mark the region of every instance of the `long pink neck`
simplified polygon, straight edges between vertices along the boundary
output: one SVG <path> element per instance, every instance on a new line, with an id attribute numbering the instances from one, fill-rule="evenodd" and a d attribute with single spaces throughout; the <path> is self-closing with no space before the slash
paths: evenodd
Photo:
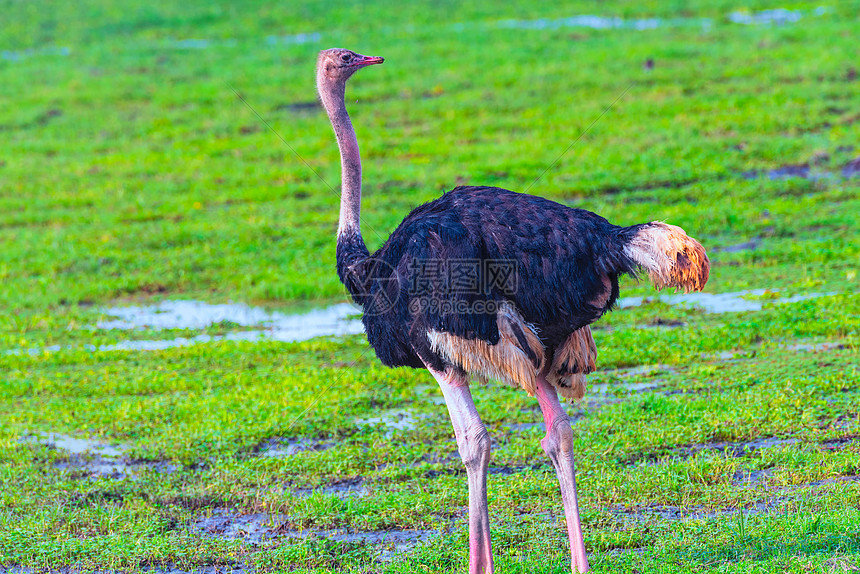
<path id="1" fill-rule="evenodd" d="M 341 157 L 342 173 L 342 184 L 338 236 L 348 233 L 356 233 L 360 235 L 361 170 L 360 153 L 356 135 L 345 105 L 345 84 L 338 82 L 326 82 L 320 84 L 320 97 L 329 117 L 335 133 Z"/>

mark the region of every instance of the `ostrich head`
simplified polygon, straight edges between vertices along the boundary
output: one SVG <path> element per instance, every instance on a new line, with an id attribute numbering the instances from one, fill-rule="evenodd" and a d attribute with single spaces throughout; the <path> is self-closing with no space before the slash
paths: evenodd
<path id="1" fill-rule="evenodd" d="M 380 57 L 364 56 L 347 49 L 333 48 L 319 52 L 317 67 L 317 81 L 319 92 L 323 92 L 324 88 L 343 87 L 348 79 L 360 68 L 370 65 L 383 63 L 384 59 Z"/>

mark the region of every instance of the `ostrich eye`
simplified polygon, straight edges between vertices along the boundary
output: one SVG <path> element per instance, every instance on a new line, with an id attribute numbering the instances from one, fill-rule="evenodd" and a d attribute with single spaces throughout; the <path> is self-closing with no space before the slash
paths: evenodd
<path id="1" fill-rule="evenodd" d="M 351 59 L 351 55 L 349 54 L 344 54 L 341 56 L 341 60 L 344 62 L 349 62 Z"/>

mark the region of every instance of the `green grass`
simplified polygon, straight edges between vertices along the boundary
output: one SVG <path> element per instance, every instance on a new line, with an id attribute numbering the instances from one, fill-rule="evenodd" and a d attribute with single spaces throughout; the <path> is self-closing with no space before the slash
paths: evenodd
<path id="1" fill-rule="evenodd" d="M 414 3 L 394 9 L 383 3 L 123 3 L 101 0 L 84 3 L 0 2 L 0 185 L 0 500 L 0 566 L 136 571 L 153 566 L 195 568 L 241 564 L 261 572 L 461 572 L 467 563 L 466 486 L 447 415 L 427 373 L 383 368 L 360 336 L 295 343 L 225 342 L 152 352 L 90 351 L 88 345 L 234 331 L 229 323 L 200 330 L 94 331 L 105 306 L 184 298 L 249 302 L 288 312 L 345 299 L 333 267 L 340 162 L 326 117 L 314 103 L 313 67 L 317 50 L 337 45 L 387 57 L 385 64 L 357 75 L 347 95 L 365 159 L 364 235 L 371 249 L 380 245 L 410 208 L 460 183 L 493 184 L 591 209 L 622 225 L 658 219 L 681 225 L 706 245 L 713 264 L 709 292 L 765 288 L 784 294 L 833 294 L 747 313 L 709 314 L 656 302 L 611 313 L 593 327 L 601 357 L 575 425 L 578 478 L 587 548 L 596 572 L 841 572 L 860 563 L 860 476 L 860 375 L 858 371 L 860 178 L 768 179 L 766 171 L 801 162 L 833 175 L 860 153 L 856 33 L 859 2 L 838 2 L 815 14 L 817 4 L 750 2 L 748 12 L 780 7 L 800 10 L 802 19 L 785 25 L 742 25 L 728 20 L 737 3 L 622 2 L 598 6 L 588 3 Z M 473 391 L 495 444 L 488 492 L 498 572 L 565 572 L 569 560 L 557 481 L 539 446 L 539 428 L 513 432 L 504 425 L 541 420 L 533 398 L 493 384 Z M 193 526 L 200 516 L 221 509 L 270 513 L 292 529 L 439 530 L 441 535 L 382 564 L 371 545 L 312 538 L 262 546 L 203 535 Z M 90 479 L 82 470 L 61 470 L 70 455 L 24 439 L 37 432 L 55 432 L 126 444 L 130 459 L 176 464 L 173 474 L 138 465 L 135 477 Z M 670 23 L 652 30 L 510 29 L 499 22 L 580 15 L 664 19 Z M 274 436 L 333 443 L 335 447 L 281 458 L 259 456 L 256 449 Z M 389 409 L 409 409 L 420 424 L 400 431 L 355 423 Z M 293 493 L 359 477 L 368 489 L 365 497 Z M 790 441 L 732 456 L 704 443 L 744 443 L 772 437 Z M 615 368 L 658 365 L 624 382 L 654 384 L 646 391 L 627 390 Z M 836 342 L 842 347 L 816 353 L 792 346 Z M 649 294 L 649 287 L 626 281 L 622 295 Z M 721 250 L 754 239 L 761 241 L 754 250 Z M 684 323 L 680 328 L 639 328 L 659 321 Z M 695 515 L 689 520 L 669 519 L 662 508 Z M 201 50 L 179 41 L 209 40 Z"/>

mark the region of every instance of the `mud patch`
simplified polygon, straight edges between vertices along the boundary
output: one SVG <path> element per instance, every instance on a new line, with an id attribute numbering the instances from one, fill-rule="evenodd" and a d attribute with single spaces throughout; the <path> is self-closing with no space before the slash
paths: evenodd
<path id="1" fill-rule="evenodd" d="M 767 172 L 767 177 L 772 180 L 795 178 L 810 179 L 811 173 L 809 165 L 805 164 L 791 165 L 789 164 Z"/>
<path id="2" fill-rule="evenodd" d="M 860 475 L 852 475 L 848 476 L 843 476 L 815 481 L 799 487 L 791 487 L 797 489 L 805 487 L 817 487 L 829 485 L 846 484 L 860 482 Z"/>
<path id="3" fill-rule="evenodd" d="M 608 509 L 617 519 L 639 523 L 652 521 L 656 518 L 666 520 L 703 520 L 731 516 L 748 516 L 779 513 L 781 506 L 798 500 L 798 497 L 803 495 L 820 496 L 826 493 L 825 487 L 860 482 L 860 476 L 844 476 L 774 489 L 768 489 L 767 496 L 757 501 L 746 503 L 741 506 L 732 508 L 709 508 L 700 505 L 680 506 L 653 504 L 638 506 L 614 505 Z M 796 508 L 792 507 L 789 512 L 796 514 Z"/>
<path id="4" fill-rule="evenodd" d="M 197 567 L 192 571 L 186 571 L 174 566 L 165 566 L 153 567 L 143 566 L 135 571 L 147 574 L 250 574 L 255 571 L 240 565 L 226 565 L 224 566 L 205 566 Z M 6 567 L 0 566 L 0 574 L 32 574 L 50 572 L 50 574 L 80 574 L 81 570 L 70 567 L 53 568 L 49 571 L 45 570 L 34 570 L 30 568 L 16 567 Z M 119 572 L 114 570 L 86 570 L 92 574 L 119 574 Z"/>
<path id="5" fill-rule="evenodd" d="M 488 466 L 488 474 L 493 475 L 510 476 L 519 473 L 529 469 L 536 470 L 548 465 L 537 464 L 539 465 L 492 465 Z"/>
<path id="6" fill-rule="evenodd" d="M 823 352 L 829 352 L 846 349 L 846 344 L 838 342 L 821 342 L 819 343 L 802 343 L 778 344 L 776 348 L 784 350 L 816 353 Z M 755 357 L 761 349 L 757 348 L 744 350 L 729 350 L 712 353 L 704 353 L 700 355 L 707 360 L 718 360 L 726 362 L 733 362 L 738 363 L 735 359 Z"/>
<path id="7" fill-rule="evenodd" d="M 687 325 L 684 321 L 662 319 L 661 317 L 657 317 L 647 324 L 639 325 L 635 328 L 642 329 L 672 329 L 685 327 Z"/>
<path id="8" fill-rule="evenodd" d="M 723 247 L 716 247 L 710 250 L 715 253 L 721 252 L 728 253 L 736 253 L 746 251 L 752 251 L 757 249 L 761 244 L 761 238 L 754 238 L 748 241 Z"/>
<path id="9" fill-rule="evenodd" d="M 840 178 L 851 178 L 860 173 L 852 166 L 853 162 L 849 162 L 840 172 L 835 172 L 819 168 L 813 168 L 808 163 L 798 164 L 788 164 L 774 169 L 766 170 L 760 170 L 756 169 L 747 171 L 741 173 L 742 178 L 748 180 L 754 180 L 764 178 L 774 181 L 793 179 L 801 179 L 815 182 L 826 180 L 839 180 Z M 854 161 L 860 162 L 860 158 Z"/>
<path id="10" fill-rule="evenodd" d="M 652 365 L 640 365 L 635 367 L 631 367 L 602 371 L 604 375 L 620 381 L 631 378 L 645 376 L 650 376 L 655 374 L 672 373 L 676 372 L 676 369 L 668 365 L 660 364 Z M 632 390 L 636 390 L 632 383 L 623 383 L 615 385 L 624 388 L 626 384 Z"/>
<path id="11" fill-rule="evenodd" d="M 651 381 L 653 382 L 630 383 L 620 383 L 599 384 L 589 385 L 588 389 L 592 394 L 603 395 L 607 395 L 617 391 L 642 392 L 658 389 L 661 385 L 661 381 Z"/>
<path id="12" fill-rule="evenodd" d="M 743 442 L 719 442 L 698 444 L 673 450 L 673 453 L 679 455 L 683 458 L 690 458 L 701 452 L 706 451 L 721 452 L 726 456 L 732 458 L 739 458 L 747 456 L 759 450 L 800 443 L 799 439 L 791 438 L 783 438 L 769 437 Z"/>
<path id="13" fill-rule="evenodd" d="M 847 436 L 833 439 L 829 439 L 821 442 L 819 445 L 820 449 L 832 451 L 845 449 L 860 441 L 860 439 L 856 436 Z"/>
<path id="14" fill-rule="evenodd" d="M 118 444 L 109 444 L 94 440 L 53 433 L 43 433 L 38 435 L 32 435 L 22 438 L 20 442 L 43 445 L 53 449 L 63 451 L 68 454 L 67 459 L 54 462 L 53 467 L 71 474 L 88 478 L 135 479 L 143 470 L 151 470 L 161 473 L 173 473 L 181 468 L 176 464 L 164 461 L 131 460 L 124 454 L 131 448 L 126 445 Z"/>
<path id="15" fill-rule="evenodd" d="M 501 429 L 511 433 L 520 433 L 529 431 L 532 429 L 538 429 L 542 432 L 546 431 L 545 422 L 530 422 L 528 423 L 509 423 L 501 425 Z"/>
<path id="16" fill-rule="evenodd" d="M 363 477 L 355 477 L 319 487 L 309 487 L 295 488 L 292 491 L 295 496 L 304 498 L 319 494 L 336 497 L 341 499 L 352 498 L 363 498 L 369 495 L 370 491 Z"/>
<path id="17" fill-rule="evenodd" d="M 832 342 L 824 342 L 820 343 L 798 343 L 786 345 L 780 348 L 796 351 L 823 352 L 846 349 L 846 345 L 842 343 Z"/>
<path id="18" fill-rule="evenodd" d="M 204 536 L 234 540 L 241 540 L 254 545 L 268 545 L 278 541 L 323 539 L 338 542 L 363 544 L 372 548 L 380 560 L 387 561 L 433 539 L 442 533 L 438 530 L 396 529 L 384 531 L 359 531 L 352 529 L 299 529 L 294 527 L 288 517 L 264 513 L 242 514 L 230 509 L 216 509 L 215 511 L 198 519 L 193 525 L 193 529 Z"/>
<path id="19" fill-rule="evenodd" d="M 613 398 L 615 394 L 638 393 L 655 390 L 661 387 L 665 381 L 661 379 L 635 382 L 631 380 L 641 377 L 648 377 L 652 375 L 677 372 L 674 368 L 660 364 L 654 365 L 644 365 L 628 368 L 611 370 L 600 372 L 604 376 L 610 378 L 613 382 L 607 383 L 588 384 L 585 397 L 590 401 L 596 401 L 598 405 L 617 403 L 622 400 Z"/>
<path id="20" fill-rule="evenodd" d="M 764 514 L 774 509 L 785 500 L 776 498 L 772 500 L 756 502 L 736 508 L 726 509 L 712 509 L 702 506 L 679 506 L 656 504 L 634 507 L 628 507 L 624 505 L 618 505 L 610 507 L 609 511 L 618 519 L 625 522 L 633 522 L 638 523 L 651 522 L 655 519 L 660 519 L 668 521 L 681 521 L 704 520 L 731 515 L 753 515 Z"/>
<path id="21" fill-rule="evenodd" d="M 749 471 L 741 470 L 736 472 L 733 476 L 732 485 L 737 487 L 748 488 L 756 488 L 762 486 L 773 473 L 773 469 L 766 469 L 764 470 L 759 470 Z"/>
<path id="22" fill-rule="evenodd" d="M 278 438 L 274 438 L 266 441 L 259 445 L 256 450 L 256 454 L 260 456 L 276 458 L 282 458 L 292 456 L 304 452 L 319 452 L 327 450 L 334 447 L 335 443 L 328 441 L 321 441 L 313 439 L 303 438 L 286 439 Z"/>
<path id="23" fill-rule="evenodd" d="M 323 111 L 320 103 L 315 100 L 313 101 L 297 102 L 280 105 L 275 108 L 276 111 L 287 111 L 295 114 L 306 115 L 315 114 Z"/>
<path id="24" fill-rule="evenodd" d="M 727 442 L 714 442 L 672 447 L 667 450 L 661 449 L 638 454 L 622 461 L 629 464 L 635 464 L 640 463 L 646 466 L 661 465 L 674 459 L 687 460 L 703 452 L 711 452 L 718 453 L 728 458 L 742 458 L 748 456 L 757 451 L 765 449 L 798 444 L 801 440 L 793 438 L 784 438 L 768 437 L 749 441 Z"/>
<path id="25" fill-rule="evenodd" d="M 285 517 L 281 517 L 267 513 L 241 514 L 229 509 L 216 509 L 214 512 L 198 519 L 194 525 L 194 529 L 202 534 L 216 538 L 239 539 L 256 544 L 260 544 L 278 538 L 285 529 Z"/>
<path id="26" fill-rule="evenodd" d="M 843 168 L 841 172 L 844 178 L 851 178 L 860 177 L 860 157 L 858 157 L 853 160 L 847 163 Z"/>

